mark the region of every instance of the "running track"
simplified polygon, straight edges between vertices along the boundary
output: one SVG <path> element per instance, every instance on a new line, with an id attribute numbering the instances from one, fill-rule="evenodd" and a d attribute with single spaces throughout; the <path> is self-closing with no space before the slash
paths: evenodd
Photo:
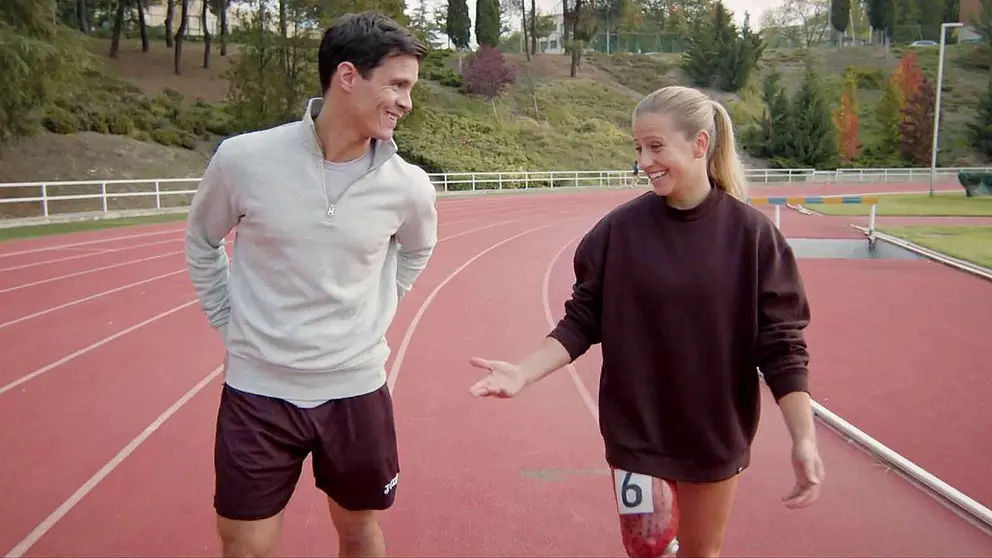
<path id="1" fill-rule="evenodd" d="M 3 455 L 0 485 L 0 548 L 10 555 L 218 555 L 211 505 L 213 423 L 220 386 L 221 345 L 200 314 L 183 267 L 181 224 L 167 224 L 17 241 L 0 245 L 0 414 Z M 621 556 L 610 479 L 605 473 L 595 417 L 598 349 L 513 401 L 478 401 L 466 393 L 478 374 L 465 363 L 471 354 L 513 360 L 528 352 L 560 315 L 571 284 L 570 259 L 576 240 L 601 214 L 635 194 L 628 191 L 440 200 L 440 245 L 428 269 L 402 304 L 388 337 L 393 350 L 388 379 L 394 391 L 403 466 L 397 505 L 384 519 L 391 554 L 419 556 Z M 802 260 L 815 312 L 811 333 L 815 395 L 824 405 L 988 506 L 992 490 L 981 474 L 992 453 L 988 433 L 990 386 L 982 334 L 992 322 L 988 284 L 930 262 Z M 790 511 L 779 503 L 792 484 L 788 437 L 775 405 L 768 397 L 751 467 L 744 476 L 725 548 L 727 556 L 971 556 L 992 554 L 992 539 L 824 428 L 818 430 L 829 477 L 821 501 L 807 510 Z M 324 555 L 336 548 L 323 501 L 307 471 L 287 512 L 283 555 Z M 790 236 L 852 235 L 848 228 L 783 211 L 783 230 Z M 944 343 L 955 344 L 950 358 L 937 349 Z M 860 184 L 859 191 L 876 192 L 880 188 Z M 912 334 L 927 336 L 923 342 L 909 342 Z"/>

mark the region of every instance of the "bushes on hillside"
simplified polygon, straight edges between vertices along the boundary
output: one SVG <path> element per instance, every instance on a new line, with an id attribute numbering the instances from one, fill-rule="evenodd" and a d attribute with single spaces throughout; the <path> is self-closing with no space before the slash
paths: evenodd
<path id="1" fill-rule="evenodd" d="M 213 136 L 227 136 L 235 131 L 234 121 L 223 106 L 199 100 L 192 103 L 186 102 L 178 92 L 168 89 L 153 97 L 144 94 L 137 87 L 93 71 L 86 78 L 87 87 L 63 92 L 50 104 L 46 106 L 41 125 L 52 133 L 68 134 L 86 131 L 134 137 L 136 139 L 195 150 L 200 140 L 207 140 Z"/>

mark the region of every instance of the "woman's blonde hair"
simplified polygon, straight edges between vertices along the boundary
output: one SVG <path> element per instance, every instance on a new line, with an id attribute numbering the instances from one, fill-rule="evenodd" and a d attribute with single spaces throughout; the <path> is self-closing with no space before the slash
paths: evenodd
<path id="1" fill-rule="evenodd" d="M 633 120 L 644 113 L 663 113 L 670 116 L 687 140 L 692 141 L 700 131 L 706 130 L 710 137 L 707 159 L 709 175 L 717 186 L 738 199 L 745 200 L 747 196 L 747 184 L 743 164 L 737 152 L 732 121 L 726 109 L 719 103 L 711 99 L 697 89 L 681 86 L 669 86 L 657 90 L 642 99 L 633 112 Z"/>

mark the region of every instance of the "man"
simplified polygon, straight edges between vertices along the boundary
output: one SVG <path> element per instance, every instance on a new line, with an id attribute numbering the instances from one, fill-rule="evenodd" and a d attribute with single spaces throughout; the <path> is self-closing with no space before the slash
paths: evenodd
<path id="1" fill-rule="evenodd" d="M 305 457 L 312 454 L 316 486 L 328 495 L 331 519 L 340 539 L 340 556 L 385 556 L 385 545 L 375 512 L 393 505 L 399 469 L 391 400 L 386 381 L 385 363 L 390 351 L 384 338 L 398 303 L 427 265 L 437 239 L 436 192 L 426 173 L 402 160 L 392 139 L 396 122 L 412 108 L 411 94 L 426 49 L 407 30 L 380 14 L 364 13 L 342 17 L 326 33 L 319 48 L 318 67 L 323 97 L 310 100 L 300 121 L 227 139 L 216 152 L 193 199 L 187 223 L 186 255 L 191 279 L 209 324 L 220 331 L 228 353 L 216 428 L 214 501 L 224 555 L 273 555 L 277 550 L 283 510 L 296 487 Z M 237 226 L 231 272 L 222 239 Z"/>

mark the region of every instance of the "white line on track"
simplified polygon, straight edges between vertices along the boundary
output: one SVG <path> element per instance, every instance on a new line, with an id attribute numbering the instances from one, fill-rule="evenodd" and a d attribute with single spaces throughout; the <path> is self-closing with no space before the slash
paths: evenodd
<path id="1" fill-rule="evenodd" d="M 183 233 L 183 230 L 179 228 L 162 231 L 118 236 L 65 244 L 42 247 L 31 249 L 12 252 L 0 253 L 0 258 L 10 257 L 12 256 L 73 248 L 109 242 L 167 234 Z"/>
<path id="2" fill-rule="evenodd" d="M 118 248 L 94 251 L 88 251 L 82 254 L 46 260 L 4 268 L 0 268 L 0 272 L 4 272 L 57 263 L 99 255 L 107 254 L 165 244 L 183 241 L 183 239 L 169 239 L 171 240 L 159 241 Z"/>
<path id="3" fill-rule="evenodd" d="M 553 328 L 556 324 L 551 310 L 549 298 L 550 280 L 554 267 L 566 249 L 583 236 L 585 232 L 571 239 L 552 257 L 546 269 L 542 282 L 542 301 L 546 320 L 549 326 Z M 598 407 L 594 401 L 590 393 L 580 378 L 574 365 L 570 363 L 566 366 L 570 376 L 579 394 L 597 425 L 599 420 Z"/>
<path id="4" fill-rule="evenodd" d="M 536 231 L 560 224 L 578 218 L 578 216 L 574 216 L 547 223 L 514 235 L 492 245 L 486 249 L 478 253 L 453 271 L 430 292 L 411 321 L 399 346 L 397 353 L 387 377 L 387 383 L 391 393 L 395 393 L 395 385 L 404 359 L 411 340 L 424 314 L 439 292 L 453 279 L 472 263 L 493 250 L 511 241 Z"/>
<path id="5" fill-rule="evenodd" d="M 85 270 L 73 273 L 18 285 L 0 290 L 0 294 L 61 280 L 105 270 L 153 260 L 184 253 L 182 251 L 175 251 L 134 260 L 130 260 L 109 265 Z"/>
<path id="6" fill-rule="evenodd" d="M 185 268 L 142 280 L 104 291 L 39 311 L 29 315 L 26 315 L 4 323 L 0 323 L 0 329 L 7 327 L 66 308 L 131 288 L 185 272 Z"/>
<path id="7" fill-rule="evenodd" d="M 55 361 L 0 387 L 0 395 L 57 367 L 119 338 L 142 327 L 186 308 L 198 302 L 198 300 L 194 299 L 173 308 L 115 333 Z"/>
<path id="8" fill-rule="evenodd" d="M 222 365 L 216 368 L 182 396 L 146 427 L 118 453 L 112 458 L 91 477 L 74 493 L 12 549 L 5 555 L 9 558 L 20 558 L 39 540 L 49 531 L 87 495 L 171 417 L 183 407 L 196 395 L 220 375 L 223 369 Z"/>

